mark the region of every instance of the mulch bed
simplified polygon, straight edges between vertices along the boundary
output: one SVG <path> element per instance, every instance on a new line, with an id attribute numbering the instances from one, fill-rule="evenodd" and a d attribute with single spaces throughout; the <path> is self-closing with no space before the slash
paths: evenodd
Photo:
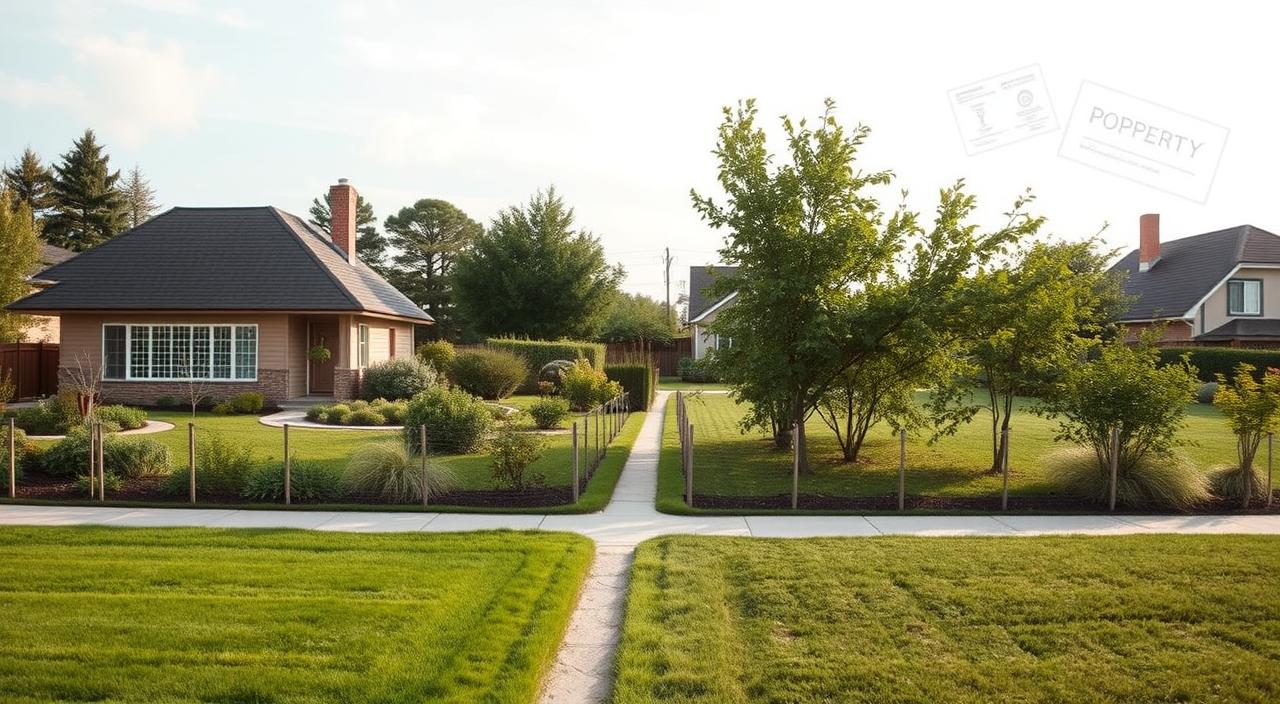
<path id="1" fill-rule="evenodd" d="M 897 494 L 879 496 L 855 497 L 814 494 L 801 494 L 798 498 L 798 509 L 806 510 L 897 511 Z M 999 496 L 953 497 L 906 495 L 904 504 L 907 510 L 982 512 L 999 513 L 1001 509 Z M 764 496 L 730 496 L 694 494 L 694 507 L 700 509 L 762 509 L 771 510 L 791 508 L 791 494 Z M 1033 497 L 1009 496 L 1008 511 L 1083 512 L 1097 512 L 1106 508 L 1076 498 L 1063 496 L 1043 496 Z M 1239 501 L 1215 499 L 1201 505 L 1194 513 L 1214 514 L 1240 512 Z M 1280 513 L 1280 500 L 1274 500 L 1271 510 L 1263 509 L 1260 502 L 1255 501 L 1248 513 Z M 1123 507 L 1125 513 L 1170 513 L 1167 509 Z"/>

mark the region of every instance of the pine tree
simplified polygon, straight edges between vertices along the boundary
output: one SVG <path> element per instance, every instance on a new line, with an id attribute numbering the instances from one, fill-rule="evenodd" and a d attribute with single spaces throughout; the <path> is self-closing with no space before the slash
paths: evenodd
<path id="1" fill-rule="evenodd" d="M 135 165 L 119 188 L 125 204 L 127 222 L 129 227 L 136 227 L 151 218 L 160 207 L 155 198 L 155 193 L 149 182 L 143 175 L 139 166 Z"/>
<path id="2" fill-rule="evenodd" d="M 21 338 L 23 331 L 32 323 L 29 317 L 4 310 L 3 305 L 29 294 L 30 290 L 27 278 L 39 264 L 39 241 L 32 220 L 29 206 L 14 192 L 7 189 L 0 189 L 0 343 L 15 342 Z"/>
<path id="3" fill-rule="evenodd" d="M 51 243 L 76 251 L 83 251 L 109 239 L 122 231 L 127 223 L 124 200 L 116 186 L 120 178 L 119 171 L 111 172 L 108 157 L 91 129 L 87 129 L 81 138 L 75 141 L 72 149 L 62 156 L 62 162 L 54 166 L 53 195 L 53 213 L 46 219 L 45 236 Z"/>
<path id="4" fill-rule="evenodd" d="M 358 259 L 385 277 L 388 272 L 385 260 L 387 241 L 377 230 L 377 221 L 372 205 L 362 196 L 357 193 L 356 223 L 357 231 L 356 251 Z M 324 232 L 331 234 L 331 214 L 329 204 L 329 197 L 326 193 L 322 199 L 316 198 L 309 210 L 310 217 Z"/>
<path id="5" fill-rule="evenodd" d="M 38 154 L 28 146 L 23 152 L 15 166 L 3 170 L 3 182 L 14 198 L 26 204 L 31 213 L 32 223 L 35 224 L 52 203 L 51 191 L 53 175 L 51 169 L 43 164 Z"/>

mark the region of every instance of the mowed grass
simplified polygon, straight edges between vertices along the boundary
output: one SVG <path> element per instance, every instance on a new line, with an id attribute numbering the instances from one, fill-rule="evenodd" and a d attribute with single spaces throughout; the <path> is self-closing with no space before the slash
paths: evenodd
<path id="1" fill-rule="evenodd" d="M 617 668 L 614 704 L 658 702 L 738 703 L 773 702 L 1274 702 L 1280 695 L 1280 541 L 1273 537 L 1152 535 L 1115 537 L 999 538 L 876 538 L 777 540 L 670 536 L 642 544 L 636 553 Z"/>
<path id="2" fill-rule="evenodd" d="M 742 434 L 738 423 L 748 409 L 725 394 L 699 394 L 688 396 L 687 406 L 694 429 L 694 493 L 739 496 L 790 495 L 792 478 L 792 456 L 789 450 L 776 450 L 771 439 L 758 429 Z M 954 435 L 929 445 L 929 430 L 908 437 L 906 489 L 911 495 L 970 496 L 998 496 L 1001 490 L 1001 475 L 989 473 L 992 455 L 989 415 L 981 412 Z M 871 429 L 858 463 L 845 463 L 833 433 L 815 414 L 806 425 L 811 471 L 800 476 L 800 493 L 842 496 L 881 496 L 896 493 L 899 455 L 898 439 L 885 423 Z M 1010 436 L 1010 494 L 1014 496 L 1051 495 L 1057 490 L 1041 459 L 1067 445 L 1054 442 L 1059 422 L 1029 413 L 1034 399 L 1018 398 Z M 1235 440 L 1220 412 L 1211 405 L 1189 404 L 1186 427 L 1180 436 L 1189 444 L 1181 449 L 1204 471 L 1235 461 Z M 667 511 L 684 511 L 674 393 L 667 408 L 660 472 L 659 509 Z"/>
<path id="3" fill-rule="evenodd" d="M 593 552 L 589 540 L 565 534 L 478 533 L 423 535 L 345 535 L 314 532 L 41 527 L 0 529 L 0 698 L 7 702 L 108 701 L 153 702 L 531 702 L 555 652 Z"/>

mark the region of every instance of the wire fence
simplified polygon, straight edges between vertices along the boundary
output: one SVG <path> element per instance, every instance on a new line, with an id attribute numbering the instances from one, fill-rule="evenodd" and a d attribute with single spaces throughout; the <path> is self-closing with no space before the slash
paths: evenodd
<path id="1" fill-rule="evenodd" d="M 207 504 L 369 504 L 417 506 L 550 507 L 577 504 L 631 417 L 629 393 L 622 393 L 594 407 L 572 414 L 559 428 L 543 430 L 512 422 L 498 422 L 496 430 L 476 436 L 475 428 L 444 422 L 380 431 L 318 428 L 295 424 L 234 429 L 199 417 L 162 434 L 122 435 L 101 422 L 88 423 L 68 439 L 42 449 L 24 438 L 10 417 L 2 430 L 4 466 L 0 476 L 8 498 Z"/>

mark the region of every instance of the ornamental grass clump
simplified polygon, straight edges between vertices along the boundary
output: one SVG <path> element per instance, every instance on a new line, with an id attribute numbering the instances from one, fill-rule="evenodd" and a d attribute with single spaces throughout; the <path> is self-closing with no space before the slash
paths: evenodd
<path id="1" fill-rule="evenodd" d="M 420 502 L 423 495 L 423 457 L 418 454 L 410 454 L 404 444 L 394 440 L 367 444 L 357 449 L 352 455 L 343 473 L 342 486 L 348 496 L 360 496 L 395 503 Z M 452 469 L 428 458 L 427 462 L 426 483 L 429 496 L 447 493 L 457 487 L 458 483 Z"/>
<path id="2" fill-rule="evenodd" d="M 1175 451 L 1189 403 L 1193 401 L 1199 386 L 1195 369 L 1185 360 L 1162 366 L 1154 342 L 1160 330 L 1155 328 L 1130 347 L 1121 337 L 1102 347 L 1097 359 L 1070 367 L 1035 412 L 1060 419 L 1057 440 L 1084 446 L 1072 452 L 1062 452 L 1046 460 L 1052 476 L 1064 491 L 1092 501 L 1105 502 L 1109 495 L 1112 455 L 1112 429 L 1118 429 L 1117 504 L 1135 507 L 1187 510 L 1208 498 L 1207 481 L 1190 462 Z"/>
<path id="3" fill-rule="evenodd" d="M 1254 464 L 1258 449 L 1267 435 L 1280 430 L 1280 370 L 1270 368 L 1258 379 L 1253 365 L 1241 361 L 1231 379 L 1217 373 L 1217 391 L 1212 401 L 1223 414 L 1236 437 L 1237 461 L 1234 466 L 1217 468 L 1210 479 L 1213 493 L 1224 498 L 1239 500 L 1243 508 L 1247 508 L 1252 498 L 1266 500 L 1269 489 L 1267 478 Z"/>

